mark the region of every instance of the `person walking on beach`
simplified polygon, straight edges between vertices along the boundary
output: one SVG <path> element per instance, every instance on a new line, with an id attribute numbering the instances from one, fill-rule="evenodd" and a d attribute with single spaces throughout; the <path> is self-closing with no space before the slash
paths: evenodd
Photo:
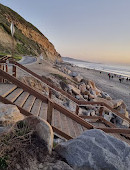
<path id="1" fill-rule="evenodd" d="M 121 84 L 122 79 L 120 77 L 119 80 Z"/>
<path id="2" fill-rule="evenodd" d="M 111 76 L 109 72 L 108 77 L 109 75 L 109 81 Z"/>

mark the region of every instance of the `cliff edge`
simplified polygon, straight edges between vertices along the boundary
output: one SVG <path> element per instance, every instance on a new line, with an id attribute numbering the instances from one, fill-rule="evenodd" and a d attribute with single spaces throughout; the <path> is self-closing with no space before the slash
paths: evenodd
<path id="1" fill-rule="evenodd" d="M 16 54 L 29 55 L 35 55 L 37 56 L 42 53 L 44 57 L 45 58 L 52 61 L 59 60 L 61 60 L 61 56 L 60 55 L 56 50 L 54 46 L 38 29 L 30 23 L 28 22 L 17 13 L 11 9 L 1 4 L 0 5 L 0 53 L 11 53 L 11 46 L 12 42 L 10 30 L 10 25 L 13 20 L 15 27 L 14 42 L 15 40 L 15 52 Z"/>

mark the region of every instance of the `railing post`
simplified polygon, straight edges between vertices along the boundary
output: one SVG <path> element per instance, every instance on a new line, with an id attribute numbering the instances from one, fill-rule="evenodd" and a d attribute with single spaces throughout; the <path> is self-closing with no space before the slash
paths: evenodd
<path id="1" fill-rule="evenodd" d="M 99 110 L 99 116 L 102 116 L 104 108 L 102 105 Z"/>
<path id="2" fill-rule="evenodd" d="M 6 64 L 6 72 L 8 72 L 8 64 Z"/>
<path id="3" fill-rule="evenodd" d="M 52 91 L 49 87 L 49 99 L 51 99 L 52 95 Z"/>
<path id="4" fill-rule="evenodd" d="M 12 76 L 16 77 L 16 66 L 13 65 L 12 70 Z"/>
<path id="5" fill-rule="evenodd" d="M 2 77 L 0 75 L 0 84 L 2 81 Z M 0 63 L 0 69 L 2 69 L 2 65 Z"/>
<path id="6" fill-rule="evenodd" d="M 5 81 L 4 77 L 3 79 L 2 77 L 2 83 L 6 82 Z M 4 71 L 4 63 L 2 66 L 2 70 Z"/>
<path id="7" fill-rule="evenodd" d="M 52 121 L 52 117 L 53 105 L 52 101 L 48 100 L 48 104 L 47 113 L 47 121 L 51 126 Z"/>
<path id="8" fill-rule="evenodd" d="M 79 105 L 76 105 L 76 115 L 80 114 L 79 113 Z"/>

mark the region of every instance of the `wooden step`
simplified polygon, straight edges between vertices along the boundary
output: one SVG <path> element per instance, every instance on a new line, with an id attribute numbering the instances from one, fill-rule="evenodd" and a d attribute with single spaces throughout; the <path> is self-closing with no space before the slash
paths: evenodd
<path id="1" fill-rule="evenodd" d="M 81 125 L 75 121 L 73 119 L 72 123 L 73 121 L 74 130 L 75 128 L 76 137 L 77 137 L 83 133 L 83 129 Z"/>
<path id="2" fill-rule="evenodd" d="M 31 112 L 33 115 L 38 116 L 40 111 L 42 101 L 38 99 L 36 99 L 33 105 Z"/>
<path id="3" fill-rule="evenodd" d="M 98 122 L 91 122 L 91 124 L 98 128 L 106 128 L 106 125 L 102 122 L 96 121 Z"/>
<path id="4" fill-rule="evenodd" d="M 18 106 L 22 107 L 27 99 L 29 95 L 29 93 L 27 92 L 23 92 L 17 99 L 14 103 Z"/>
<path id="5" fill-rule="evenodd" d="M 52 126 L 54 126 L 58 129 L 61 130 L 62 127 L 61 122 L 60 112 L 55 109 L 53 110 L 52 119 Z"/>
<path id="6" fill-rule="evenodd" d="M 61 113 L 60 112 L 61 122 L 61 129 L 64 133 L 69 134 L 69 131 L 67 119 L 65 115 Z"/>
<path id="7" fill-rule="evenodd" d="M 65 133 L 74 138 L 82 134 L 83 133 L 83 129 L 81 125 L 75 121 L 65 115 L 54 109 L 54 112 L 52 116 L 52 126 L 53 126 Z"/>
<path id="8" fill-rule="evenodd" d="M 0 86 L 0 95 L 3 97 L 5 97 L 12 92 L 17 88 L 17 86 L 12 84 L 5 84 L 1 83 Z"/>
<path id="9" fill-rule="evenodd" d="M 76 133 L 75 129 L 73 125 L 73 120 L 68 117 L 67 118 L 68 125 L 69 131 L 69 135 L 73 137 L 74 138 L 77 136 Z"/>
<path id="10" fill-rule="evenodd" d="M 23 89 L 19 88 L 16 89 L 5 98 L 12 102 L 14 102 L 20 95 L 23 91 Z"/>
<path id="11" fill-rule="evenodd" d="M 41 105 L 40 111 L 38 116 L 45 120 L 47 120 L 47 104 L 42 102 Z"/>
<path id="12" fill-rule="evenodd" d="M 23 104 L 23 109 L 28 110 L 26 111 L 30 112 L 36 98 L 37 97 L 35 97 L 32 95 L 30 95 L 27 99 L 24 105 Z"/>

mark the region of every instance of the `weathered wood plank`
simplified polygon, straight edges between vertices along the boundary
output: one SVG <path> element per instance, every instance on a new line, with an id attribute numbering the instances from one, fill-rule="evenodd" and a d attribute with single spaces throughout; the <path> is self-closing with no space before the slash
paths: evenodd
<path id="1" fill-rule="evenodd" d="M 36 98 L 37 97 L 35 97 L 32 95 L 30 95 L 23 106 L 23 109 L 28 110 L 26 111 L 30 112 Z"/>
<path id="2" fill-rule="evenodd" d="M 45 120 L 47 120 L 47 104 L 42 102 L 39 115 L 38 116 Z"/>
<path id="3" fill-rule="evenodd" d="M 18 98 L 17 100 L 16 98 L 16 101 L 14 103 L 19 106 L 22 107 L 27 99 L 29 95 L 29 93 L 27 92 L 23 92 Z"/>
<path id="4" fill-rule="evenodd" d="M 38 99 L 36 99 L 31 110 L 31 113 L 36 116 L 38 116 L 40 111 L 42 101 Z"/>
<path id="5" fill-rule="evenodd" d="M 21 88 L 18 88 L 16 89 L 6 97 L 6 98 L 12 102 L 14 102 L 20 95 L 23 91 Z"/>

